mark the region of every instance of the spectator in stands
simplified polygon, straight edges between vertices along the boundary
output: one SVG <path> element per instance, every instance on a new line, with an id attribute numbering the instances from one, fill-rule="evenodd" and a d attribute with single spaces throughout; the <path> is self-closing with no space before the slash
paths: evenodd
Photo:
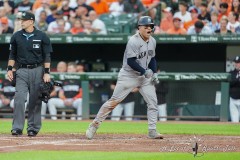
<path id="1" fill-rule="evenodd" d="M 214 12 L 212 12 L 211 15 L 211 23 L 210 21 L 207 25 L 212 31 L 212 33 L 215 33 L 215 31 L 220 29 L 220 25 L 217 20 L 218 18 L 218 13 Z"/>
<path id="2" fill-rule="evenodd" d="M 124 110 L 124 114 L 126 122 L 127 121 L 132 121 L 134 113 L 135 102 L 134 93 L 138 92 L 139 90 L 140 89 L 136 88 L 132 90 L 128 96 L 113 109 L 111 115 L 111 120 L 118 121 L 120 120 L 123 110 Z M 115 88 L 116 84 L 116 82 L 112 82 L 110 85 L 111 92 L 113 92 Z M 108 100 L 107 98 L 106 100 Z"/>
<path id="3" fill-rule="evenodd" d="M 0 34 L 9 34 L 13 33 L 14 29 L 13 31 L 13 28 L 9 27 L 8 23 L 8 19 L 6 17 L 2 17 L 1 19 L 0 17 L 0 24 L 1 22 L 0 29 Z"/>
<path id="4" fill-rule="evenodd" d="M 4 7 L 6 10 L 6 14 L 9 15 L 13 14 L 14 12 L 14 5 L 15 5 L 13 0 L 4 0 L 0 1 L 0 7 Z"/>
<path id="5" fill-rule="evenodd" d="M 99 19 L 98 18 L 97 13 L 94 11 L 90 11 L 89 14 L 89 18 L 92 22 L 92 31 L 96 33 L 97 34 L 107 34 L 106 26 L 105 26 L 104 22 Z"/>
<path id="6" fill-rule="evenodd" d="M 196 8 L 192 8 L 190 11 L 192 20 L 184 23 L 184 27 L 187 31 L 188 29 L 188 28 L 192 26 L 198 21 L 199 21 L 198 16 L 198 12 Z"/>
<path id="7" fill-rule="evenodd" d="M 210 35 L 212 34 L 212 33 L 211 29 L 207 26 L 204 26 L 204 23 L 201 21 L 197 21 L 194 25 L 194 26 L 189 27 L 188 32 L 187 30 L 187 34 L 191 35 L 194 34 Z"/>
<path id="8" fill-rule="evenodd" d="M 146 12 L 146 9 L 140 0 L 125 0 L 124 3 L 124 12 L 129 13 L 133 13 L 140 14 L 144 12 L 145 10 Z"/>
<path id="9" fill-rule="evenodd" d="M 92 22 L 89 20 L 84 20 L 83 23 L 83 28 L 84 26 L 83 32 L 88 35 L 89 35 L 95 32 L 92 30 Z"/>
<path id="10" fill-rule="evenodd" d="M 208 11 L 207 10 L 207 4 L 205 3 L 201 3 L 200 8 L 201 13 L 198 15 L 198 19 L 204 21 L 205 23 L 209 23 L 211 21 L 211 17 Z"/>
<path id="11" fill-rule="evenodd" d="M 6 10 L 3 6 L 1 7 L 0 8 L 0 18 L 4 17 L 7 18 L 8 18 L 8 23 L 9 27 L 14 28 L 13 21 L 7 17 Z"/>
<path id="12" fill-rule="evenodd" d="M 60 19 L 56 19 L 56 21 L 51 22 L 48 27 L 47 33 L 52 34 L 62 33 L 62 34 L 66 33 L 70 33 L 69 32 L 71 28 L 71 27 L 70 23 L 65 21 L 63 18 L 58 18 Z"/>
<path id="13" fill-rule="evenodd" d="M 200 14 L 201 14 L 201 9 L 200 9 L 202 2 L 202 0 L 193 0 L 193 5 L 189 7 L 188 11 L 191 12 L 189 11 L 193 9 L 193 8 L 197 9 L 197 13 Z"/>
<path id="14" fill-rule="evenodd" d="M 71 12 L 70 17 L 70 22 L 74 23 L 73 22 L 76 20 L 74 19 L 79 19 L 84 20 L 89 19 L 88 14 L 88 10 L 85 6 L 81 5 L 77 7 L 75 11 L 76 12 Z"/>
<path id="15" fill-rule="evenodd" d="M 218 19 L 219 23 L 221 19 L 223 16 L 228 16 L 228 10 L 227 12 L 228 8 L 228 4 L 226 3 L 221 3 L 220 6 L 220 10 L 218 11 L 220 11 L 218 15 Z"/>
<path id="16" fill-rule="evenodd" d="M 112 15 L 116 17 L 124 13 L 124 0 L 119 0 L 115 2 L 112 2 L 111 4 L 109 10 L 111 14 Z"/>
<path id="17" fill-rule="evenodd" d="M 182 1 L 182 2 L 179 3 L 179 11 L 174 14 L 174 16 L 176 16 L 180 18 L 181 18 L 182 22 L 182 23 L 187 22 L 192 20 L 191 17 L 191 16 L 190 12 L 187 11 L 187 7 L 188 7 L 187 3 Z"/>
<path id="18" fill-rule="evenodd" d="M 88 9 L 86 10 L 88 11 L 87 14 L 88 17 L 88 13 L 92 10 L 93 10 L 95 9 L 91 6 L 86 4 L 86 0 L 77 0 L 77 4 L 78 6 L 82 6 Z M 75 10 L 77 9 L 76 7 Z"/>
<path id="19" fill-rule="evenodd" d="M 63 15 L 62 11 L 58 11 L 57 9 L 57 5 L 52 5 L 48 8 L 50 8 L 51 14 L 47 16 L 46 22 L 49 24 L 54 21 L 57 19 L 55 18 L 60 18 L 60 16 L 63 17 Z"/>
<path id="20" fill-rule="evenodd" d="M 49 16 L 51 13 L 51 11 L 49 7 L 49 4 L 47 0 L 42 0 L 41 5 L 41 7 L 37 8 L 34 13 L 35 15 L 35 21 L 38 22 L 40 17 L 41 12 L 44 11 L 45 11 L 47 16 Z"/>
<path id="21" fill-rule="evenodd" d="M 50 5 L 56 5 L 57 6 L 57 10 L 61 10 L 62 6 L 62 0 L 50 0 Z"/>
<path id="22" fill-rule="evenodd" d="M 234 63 L 235 67 L 233 71 L 230 71 L 231 77 L 230 87 L 229 91 L 230 99 L 229 105 L 231 120 L 233 122 L 238 123 L 240 119 L 240 56 L 236 56 L 234 60 Z"/>
<path id="23" fill-rule="evenodd" d="M 188 32 L 182 27 L 182 22 L 181 24 L 182 21 L 180 17 L 174 16 L 173 19 L 173 27 L 167 30 L 167 34 L 183 35 L 184 35 Z"/>
<path id="24" fill-rule="evenodd" d="M 231 11 L 238 14 L 239 16 L 240 12 L 240 0 L 232 0 L 232 6 Z"/>
<path id="25" fill-rule="evenodd" d="M 14 22 L 14 34 L 17 30 L 18 31 L 22 29 L 21 22 L 22 12 L 18 12 L 16 15 L 16 18 Z"/>
<path id="26" fill-rule="evenodd" d="M 22 2 L 18 2 L 20 3 L 16 4 L 15 9 L 14 13 L 15 11 L 15 13 L 20 12 L 30 11 L 31 12 L 32 11 L 33 3 L 28 0 L 22 0 Z"/>
<path id="27" fill-rule="evenodd" d="M 77 119 L 79 120 L 83 119 L 80 116 L 82 116 L 82 90 L 80 84 L 78 80 L 64 80 L 62 90 L 59 91 L 59 98 L 53 98 L 49 100 L 48 105 L 50 115 L 52 120 L 56 120 L 57 118 L 56 116 L 57 112 L 56 108 L 73 107 L 77 109 L 77 116 L 79 116 Z M 77 71 L 76 68 L 76 64 L 73 62 L 69 62 L 67 72 L 71 73 L 75 73 Z"/>
<path id="28" fill-rule="evenodd" d="M 220 29 L 215 31 L 216 34 L 221 34 L 222 35 L 229 34 L 233 33 L 231 31 L 227 29 L 228 20 L 227 17 L 222 17 L 222 19 L 220 21 Z"/>
<path id="29" fill-rule="evenodd" d="M 220 2 L 222 1 L 218 0 L 209 0 L 207 10 L 209 13 L 215 12 L 218 13 L 220 9 L 220 8 L 219 5 L 220 7 Z"/>
<path id="30" fill-rule="evenodd" d="M 43 0 L 35 0 L 33 4 L 32 10 L 34 14 L 36 10 L 42 6 L 42 1 L 45 1 Z M 48 2 L 49 4 L 49 0 L 47 0 Z"/>
<path id="31" fill-rule="evenodd" d="M 71 13 L 76 11 L 73 9 L 75 8 L 72 8 L 69 6 L 70 2 L 69 0 L 63 0 L 62 2 L 62 6 L 61 10 L 63 11 L 63 18 L 66 22 L 69 18 Z"/>
<path id="32" fill-rule="evenodd" d="M 148 14 L 152 19 L 155 19 L 157 11 L 157 10 L 156 8 L 160 1 L 161 0 L 141 0 L 141 1 L 146 9 L 149 9 Z M 161 5 L 161 8 L 163 8 L 165 4 L 163 1 L 160 5 Z"/>
<path id="33" fill-rule="evenodd" d="M 229 13 L 231 11 L 232 5 L 232 0 L 221 0 L 222 3 L 227 3 L 228 5 L 227 13 Z"/>
<path id="34" fill-rule="evenodd" d="M 47 17 L 47 12 L 44 10 L 43 9 L 40 13 L 38 20 L 39 21 L 34 22 L 36 23 L 35 26 L 37 29 L 42 31 L 46 32 L 48 28 L 48 25 L 46 21 Z"/>
<path id="35" fill-rule="evenodd" d="M 93 7 L 97 14 L 98 15 L 109 13 L 109 7 L 107 3 L 103 0 L 96 0 L 89 5 L 92 7 Z"/>
<path id="36" fill-rule="evenodd" d="M 166 33 L 168 29 L 173 27 L 173 19 L 172 8 L 168 7 L 166 7 L 166 8 L 162 10 L 163 15 L 164 15 L 160 23 L 160 25 L 159 30 L 157 27 L 154 33 L 157 34 Z"/>
<path id="37" fill-rule="evenodd" d="M 83 26 L 80 19 L 75 19 L 74 24 L 73 22 L 73 26 L 70 30 L 70 33 L 74 35 L 75 35 L 83 33 Z"/>
<path id="38" fill-rule="evenodd" d="M 237 13 L 231 12 L 230 12 L 228 16 L 228 19 L 227 30 L 231 30 L 232 33 L 235 33 L 236 28 L 240 26 L 240 22 L 239 24 L 238 19 L 239 15 Z"/>

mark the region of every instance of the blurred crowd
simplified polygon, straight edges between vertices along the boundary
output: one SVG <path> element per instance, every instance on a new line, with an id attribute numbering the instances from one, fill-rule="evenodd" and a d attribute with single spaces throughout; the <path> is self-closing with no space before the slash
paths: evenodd
<path id="1" fill-rule="evenodd" d="M 101 18 L 102 15 L 110 15 L 114 17 L 117 17 L 124 14 L 134 14 L 139 15 L 146 14 L 150 16 L 155 20 L 159 17 L 160 24 L 156 24 L 154 34 L 213 34 L 217 33 L 222 34 L 240 34 L 239 12 L 240 14 L 240 4 L 239 0 L 194 0 L 190 1 L 166 0 L 38 0 L 34 1 L 30 0 L 2 0 L 0 3 L 0 34 L 13 33 L 21 29 L 20 17 L 23 11 L 29 11 L 34 13 L 36 18 L 35 27 L 49 34 L 59 34 L 69 33 L 74 35 L 79 34 L 108 34 L 105 22 Z M 157 12 L 156 7 L 161 3 L 161 13 Z"/>
<path id="2" fill-rule="evenodd" d="M 157 34 L 178 34 L 182 35 L 189 34 L 204 34 L 208 35 L 213 34 L 222 34 L 220 35 L 229 34 L 240 34 L 240 28 L 239 17 L 240 9 L 239 0 L 206 0 L 208 1 L 200 0 L 193 0 L 192 4 L 187 3 L 182 1 L 174 5 L 168 6 L 162 10 L 163 14 L 163 18 L 160 24 L 157 28 L 155 32 Z"/>

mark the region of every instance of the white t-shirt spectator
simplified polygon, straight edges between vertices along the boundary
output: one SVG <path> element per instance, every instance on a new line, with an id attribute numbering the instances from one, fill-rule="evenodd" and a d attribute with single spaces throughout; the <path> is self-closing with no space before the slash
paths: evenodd
<path id="1" fill-rule="evenodd" d="M 36 9 L 35 14 L 35 21 L 37 21 L 38 22 L 40 18 L 40 13 L 45 10 L 47 14 L 48 17 L 51 13 L 50 9 L 44 9 L 43 7 L 39 7 L 41 8 Z"/>
<path id="2" fill-rule="evenodd" d="M 240 23 L 236 21 L 234 24 L 229 22 L 228 22 L 227 26 L 227 30 L 231 30 L 231 28 L 235 28 L 236 29 L 239 25 L 240 27 Z"/>
<path id="3" fill-rule="evenodd" d="M 107 34 L 106 26 L 105 26 L 104 22 L 98 19 L 95 19 L 92 23 L 92 28 L 94 29 L 98 29 L 101 31 L 96 34 Z"/>
<path id="4" fill-rule="evenodd" d="M 50 23 L 47 30 L 48 33 L 53 34 L 57 33 L 61 33 L 60 29 L 58 28 L 60 28 L 58 24 L 57 25 L 57 21 L 54 21 Z M 69 31 L 71 28 L 71 26 L 69 22 L 65 22 L 64 31 Z"/>
<path id="5" fill-rule="evenodd" d="M 113 2 L 110 6 L 109 10 L 113 16 L 118 16 L 123 13 L 124 9 L 124 7 L 123 3 L 121 4 L 118 2 Z"/>
<path id="6" fill-rule="evenodd" d="M 174 18 L 175 16 L 181 18 L 182 22 L 182 23 L 187 22 L 192 20 L 190 12 L 186 11 L 186 12 L 183 16 L 181 12 L 180 12 L 181 11 L 177 12 L 174 14 Z"/>

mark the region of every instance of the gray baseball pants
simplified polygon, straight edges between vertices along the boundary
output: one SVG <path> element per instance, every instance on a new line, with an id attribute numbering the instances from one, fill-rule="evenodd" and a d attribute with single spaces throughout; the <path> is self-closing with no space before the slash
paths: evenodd
<path id="1" fill-rule="evenodd" d="M 94 120 L 95 123 L 99 123 L 100 124 L 119 103 L 130 93 L 133 89 L 138 87 L 140 92 L 144 99 L 147 104 L 148 128 L 151 129 L 156 129 L 157 118 L 158 112 L 157 104 L 157 100 L 155 88 L 151 81 L 151 78 L 145 78 L 144 76 L 140 76 L 135 73 L 130 72 L 126 71 L 122 68 L 118 76 L 118 80 L 115 89 L 111 98 L 102 105 L 95 119 Z"/>
<path id="2" fill-rule="evenodd" d="M 16 91 L 14 101 L 14 113 L 13 120 L 12 129 L 18 129 L 23 130 L 24 126 L 25 118 L 25 103 L 27 100 L 27 94 L 29 93 L 28 113 L 28 125 L 27 130 L 33 130 L 37 132 L 39 132 L 39 131 L 41 127 L 41 101 L 39 98 L 40 93 L 39 92 L 40 84 L 43 80 L 43 68 L 44 67 L 40 66 L 39 67 L 31 69 L 23 68 L 19 68 L 16 72 Z"/>

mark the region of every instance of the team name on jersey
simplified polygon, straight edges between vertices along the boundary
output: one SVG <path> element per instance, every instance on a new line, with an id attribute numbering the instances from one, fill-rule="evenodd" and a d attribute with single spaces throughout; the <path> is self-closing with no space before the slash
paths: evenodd
<path id="1" fill-rule="evenodd" d="M 141 53 L 137 55 L 137 59 L 141 59 L 147 55 L 147 52 L 148 52 L 149 57 L 150 56 L 153 56 L 153 50 L 150 50 L 142 52 Z"/>

